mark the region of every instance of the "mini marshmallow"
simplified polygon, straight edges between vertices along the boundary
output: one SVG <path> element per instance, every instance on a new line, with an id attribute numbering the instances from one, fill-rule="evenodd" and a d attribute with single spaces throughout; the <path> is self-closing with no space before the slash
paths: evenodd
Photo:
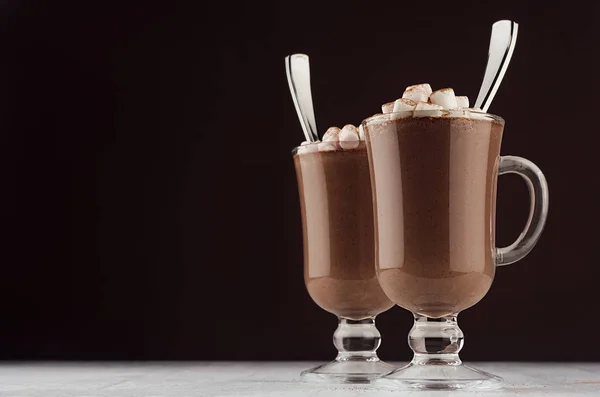
<path id="1" fill-rule="evenodd" d="M 318 151 L 318 144 L 316 144 L 320 142 L 314 142 L 304 141 L 298 149 L 298 153 L 314 153 Z"/>
<path id="2" fill-rule="evenodd" d="M 443 114 L 443 107 L 439 105 L 425 102 L 417 103 L 415 108 L 414 117 L 441 117 Z"/>
<path id="3" fill-rule="evenodd" d="M 394 102 L 389 102 L 382 105 L 382 113 L 384 114 L 392 112 L 394 107 Z"/>
<path id="4" fill-rule="evenodd" d="M 456 97 L 452 88 L 444 88 L 434 92 L 429 95 L 429 101 L 434 104 L 442 106 L 445 109 L 454 109 L 458 107 Z"/>
<path id="5" fill-rule="evenodd" d="M 365 134 L 364 129 L 361 123 L 358 128 L 359 138 L 362 141 L 366 140 L 365 139 Z"/>
<path id="6" fill-rule="evenodd" d="M 457 104 L 459 108 L 469 108 L 469 100 L 467 96 L 456 96 L 456 98 Z"/>
<path id="7" fill-rule="evenodd" d="M 424 84 L 419 84 L 407 87 L 403 93 L 402 98 L 409 99 L 415 102 L 427 102 L 429 97 L 432 92 L 431 86 L 426 83 L 422 83 Z"/>
<path id="8" fill-rule="evenodd" d="M 343 127 L 339 135 L 339 142 L 340 146 L 344 149 L 352 149 L 356 148 L 359 144 L 359 134 L 357 128 L 353 125 L 348 124 Z"/>
<path id="9" fill-rule="evenodd" d="M 300 148 L 303 149 L 303 153 L 315 153 L 319 151 L 319 147 L 318 143 L 320 143 L 319 141 L 315 142 L 314 142 L 305 141 L 300 144 Z"/>
<path id="10" fill-rule="evenodd" d="M 334 143 L 330 141 L 324 141 L 318 144 L 318 150 L 321 151 L 335 151 L 336 149 L 336 147 Z"/>
<path id="11" fill-rule="evenodd" d="M 331 127 L 324 133 L 322 141 L 325 142 L 334 142 L 338 141 L 339 137 L 340 129 L 337 127 Z"/>
<path id="12" fill-rule="evenodd" d="M 401 112 L 407 112 L 412 111 L 416 108 L 417 103 L 409 99 L 402 98 L 395 101 L 393 110 L 393 114 L 391 116 L 392 119 L 395 119 L 403 117 L 408 117 L 412 116 L 412 113 L 408 113 L 403 115 L 397 115 L 394 113 Z"/>

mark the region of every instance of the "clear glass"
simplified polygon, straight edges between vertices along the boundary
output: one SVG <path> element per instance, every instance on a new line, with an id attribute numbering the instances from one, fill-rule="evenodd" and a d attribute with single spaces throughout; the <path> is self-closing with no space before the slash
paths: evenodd
<path id="1" fill-rule="evenodd" d="M 542 172 L 531 161 L 515 156 L 499 157 L 504 124 L 500 117 L 480 112 L 459 110 L 438 112 L 407 112 L 378 115 L 364 121 L 373 192 L 375 219 L 376 264 L 379 283 L 387 295 L 394 303 L 414 313 L 415 323 L 409 334 L 409 344 L 414 353 L 412 361 L 406 366 L 393 371 L 379 379 L 377 383 L 398 388 L 437 389 L 447 390 L 467 388 L 498 388 L 501 384 L 500 378 L 464 365 L 458 356 L 465 338 L 457 323 L 458 313 L 470 307 L 483 298 L 491 286 L 497 266 L 516 262 L 529 253 L 540 237 L 548 213 L 548 188 Z M 496 191 L 498 174 L 515 173 L 524 178 L 529 188 L 531 206 L 530 215 L 523 232 L 514 244 L 504 248 L 495 248 Z"/>
<path id="2" fill-rule="evenodd" d="M 374 231 L 370 177 L 365 142 L 356 142 L 354 149 L 343 149 L 334 145 L 326 145 L 320 152 L 318 143 L 297 147 L 293 152 L 300 198 L 303 232 L 304 262 L 304 274 L 305 284 L 311 298 L 322 308 L 338 317 L 339 324 L 333 338 L 338 354 L 334 361 L 303 372 L 300 377 L 306 381 L 344 383 L 367 383 L 380 376 L 391 371 L 394 367 L 379 360 L 376 351 L 380 344 L 381 336 L 375 325 L 375 316 L 392 307 L 393 303 L 386 297 L 377 280 L 374 261 Z"/>

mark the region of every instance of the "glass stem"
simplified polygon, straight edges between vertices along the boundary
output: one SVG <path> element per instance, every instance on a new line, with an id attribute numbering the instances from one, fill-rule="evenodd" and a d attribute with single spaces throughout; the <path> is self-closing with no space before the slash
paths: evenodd
<path id="1" fill-rule="evenodd" d="M 462 363 L 458 354 L 463 345 L 464 335 L 457 323 L 457 315 L 452 315 L 439 318 L 431 318 L 416 314 L 414 324 L 409 334 L 408 339 L 409 345 L 414 352 L 414 356 L 412 362 L 413 365 L 461 365 Z"/>
<path id="2" fill-rule="evenodd" d="M 358 360 L 379 361 L 376 351 L 381 344 L 381 335 L 375 325 L 375 317 L 371 317 L 359 320 L 354 320 L 340 317 L 337 329 L 334 333 L 333 338 L 334 345 L 338 350 L 338 355 L 336 360 Z"/>

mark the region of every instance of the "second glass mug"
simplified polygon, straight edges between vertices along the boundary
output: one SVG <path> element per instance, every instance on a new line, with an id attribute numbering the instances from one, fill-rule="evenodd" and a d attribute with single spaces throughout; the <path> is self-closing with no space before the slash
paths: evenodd
<path id="1" fill-rule="evenodd" d="M 379 283 L 386 294 L 394 303 L 412 312 L 416 321 L 407 338 L 415 356 L 408 365 L 393 371 L 379 379 L 376 383 L 403 387 L 445 389 L 496 387 L 500 385 L 500 378 L 464 365 L 458 355 L 463 345 L 463 334 L 457 323 L 458 313 L 474 305 L 485 296 L 492 283 L 496 267 L 516 262 L 528 254 L 540 237 L 548 213 L 548 190 L 546 181 L 540 169 L 528 160 L 514 156 L 499 156 L 505 120 L 497 116 L 473 111 L 467 119 L 462 111 L 451 111 L 444 117 L 429 117 L 425 114 L 399 113 L 373 116 L 361 123 L 365 131 L 373 193 L 376 264 Z M 514 243 L 504 248 L 495 248 L 495 216 L 497 176 L 508 173 L 519 174 L 528 185 L 531 201 L 530 214 L 524 230 Z"/>
<path id="2" fill-rule="evenodd" d="M 374 231 L 370 174 L 365 143 L 356 141 L 356 148 L 348 150 L 319 151 L 317 142 L 294 149 L 293 154 L 297 177 L 303 228 L 304 268 L 305 285 L 313 301 L 325 310 L 339 317 L 339 325 L 333 336 L 334 344 L 338 351 L 337 357 L 331 362 L 302 372 L 301 377 L 305 382 L 366 383 L 396 368 L 378 359 L 376 351 L 380 343 L 381 336 L 375 325 L 375 317 L 393 306 L 380 287 L 376 275 L 374 245 Z"/>

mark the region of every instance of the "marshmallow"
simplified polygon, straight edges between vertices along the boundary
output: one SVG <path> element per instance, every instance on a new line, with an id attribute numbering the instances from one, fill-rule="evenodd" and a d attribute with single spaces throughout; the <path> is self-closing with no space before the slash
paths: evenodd
<path id="1" fill-rule="evenodd" d="M 389 113 L 387 114 L 377 113 L 368 118 L 369 120 L 374 119 L 376 118 L 382 120 L 380 121 L 388 120 L 389 118 Z"/>
<path id="2" fill-rule="evenodd" d="M 337 127 L 331 127 L 324 133 L 322 141 L 325 142 L 333 142 L 338 141 L 338 137 L 341 130 Z"/>
<path id="3" fill-rule="evenodd" d="M 393 112 L 394 102 L 389 102 L 382 105 L 382 113 L 386 114 L 387 113 Z"/>
<path id="4" fill-rule="evenodd" d="M 417 103 L 415 108 L 414 117 L 441 117 L 443 114 L 443 107 L 439 105 L 425 102 Z"/>
<path id="5" fill-rule="evenodd" d="M 318 143 L 320 142 L 315 142 L 303 141 L 297 151 L 298 154 L 310 153 L 314 153 L 318 151 Z"/>
<path id="6" fill-rule="evenodd" d="M 413 111 L 415 108 L 417 103 L 409 99 L 402 98 L 395 101 L 393 110 L 393 114 L 391 116 L 392 119 L 395 119 L 403 117 L 408 117 L 412 116 L 412 113 L 408 113 L 401 115 L 397 115 L 394 113 L 402 112 L 406 112 Z"/>
<path id="7" fill-rule="evenodd" d="M 336 149 L 336 147 L 334 143 L 330 141 L 324 141 L 318 144 L 318 150 L 321 151 L 335 151 Z"/>
<path id="8" fill-rule="evenodd" d="M 426 83 L 410 86 L 406 88 L 401 98 L 409 99 L 415 102 L 427 102 L 429 97 L 432 92 L 431 86 Z"/>
<path id="9" fill-rule="evenodd" d="M 361 123 L 358 128 L 359 138 L 362 141 L 366 140 L 365 139 L 365 134 L 364 129 Z"/>
<path id="10" fill-rule="evenodd" d="M 459 108 L 469 108 L 469 100 L 467 96 L 456 96 L 456 98 L 457 104 Z"/>
<path id="11" fill-rule="evenodd" d="M 357 128 L 353 125 L 349 124 L 343 127 L 339 135 L 339 140 L 340 146 L 344 149 L 352 149 L 356 148 L 359 144 L 359 136 Z"/>
<path id="12" fill-rule="evenodd" d="M 452 88 L 444 88 L 434 92 L 430 94 L 429 99 L 431 103 L 442 106 L 445 109 L 454 109 L 458 107 L 456 97 Z"/>

